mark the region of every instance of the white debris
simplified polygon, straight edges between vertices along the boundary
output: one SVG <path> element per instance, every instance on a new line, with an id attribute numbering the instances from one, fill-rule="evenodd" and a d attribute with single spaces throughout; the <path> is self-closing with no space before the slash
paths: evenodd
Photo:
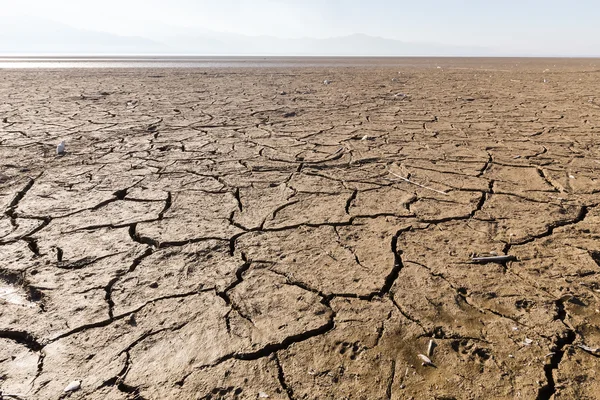
<path id="1" fill-rule="evenodd" d="M 326 85 L 328 85 L 332 83 L 330 80 L 324 80 L 323 84 L 324 83 Z"/>
<path id="2" fill-rule="evenodd" d="M 433 365 L 433 363 L 430 358 L 422 354 L 418 354 L 417 356 L 423 361 L 422 365 L 426 366 L 429 365 Z"/>
<path id="3" fill-rule="evenodd" d="M 27 299 L 27 294 L 18 288 L 11 285 L 4 285 L 0 284 L 0 304 L 3 302 L 16 305 L 23 306 L 34 309 L 35 305 Z"/>
<path id="4" fill-rule="evenodd" d="M 433 350 L 435 346 L 435 344 L 433 340 L 430 340 L 428 345 L 427 354 L 428 357 L 431 357 L 433 353 Z"/>
<path id="5" fill-rule="evenodd" d="M 369 136 L 368 135 L 364 135 L 361 139 L 361 141 L 364 141 L 369 139 Z"/>
<path id="6" fill-rule="evenodd" d="M 264 392 L 259 392 L 259 398 L 269 398 L 269 395 Z"/>
<path id="7" fill-rule="evenodd" d="M 578 347 L 588 352 L 594 353 L 598 353 L 600 352 L 600 348 L 594 348 L 583 344 L 579 344 Z"/>
<path id="8" fill-rule="evenodd" d="M 61 141 L 58 145 L 56 149 L 57 156 L 58 155 L 64 155 L 65 151 L 65 142 L 63 141 Z"/>
<path id="9" fill-rule="evenodd" d="M 81 381 L 73 381 L 66 386 L 68 387 L 65 387 L 64 392 L 73 392 L 79 390 L 81 387 Z"/>
<path id="10" fill-rule="evenodd" d="M 533 344 L 533 340 L 528 338 L 525 338 L 523 342 L 523 344 L 524 344 L 528 346 L 532 344 Z"/>

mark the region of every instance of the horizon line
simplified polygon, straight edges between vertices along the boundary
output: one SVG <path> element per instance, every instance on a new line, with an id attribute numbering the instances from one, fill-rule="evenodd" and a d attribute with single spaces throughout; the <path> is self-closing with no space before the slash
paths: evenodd
<path id="1" fill-rule="evenodd" d="M 85 59 L 122 58 L 147 59 L 182 58 L 186 59 L 199 58 L 225 58 L 230 57 L 243 59 L 244 58 L 364 58 L 438 58 L 442 59 L 455 58 L 491 59 L 502 58 L 527 59 L 538 59 L 542 58 L 557 59 L 600 59 L 600 55 L 517 55 L 511 54 L 489 55 L 439 55 L 434 54 L 428 55 L 363 55 L 341 54 L 251 54 L 222 54 L 172 53 L 55 53 L 51 52 L 13 53 L 4 53 L 0 49 L 0 59 L 76 59 Z"/>

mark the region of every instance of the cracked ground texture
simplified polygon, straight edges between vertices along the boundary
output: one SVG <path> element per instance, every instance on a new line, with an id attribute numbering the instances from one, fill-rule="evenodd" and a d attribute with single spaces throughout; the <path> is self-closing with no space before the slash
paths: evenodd
<path id="1" fill-rule="evenodd" d="M 595 60 L 419 60 L 398 65 L 283 67 L 212 69 L 5 71 L 0 75 L 0 391 L 30 399 L 397 399 L 597 399 L 600 388 L 600 286 L 600 138 L 600 74 Z M 509 255 L 508 262 L 480 264 L 471 262 L 472 255 Z M 426 353 L 431 337 L 435 342 L 431 366 L 423 365 L 417 355 Z M 67 395 L 62 390 L 73 380 L 81 380 L 81 390 Z M 64 139 L 68 153 L 57 158 L 55 148 Z"/>

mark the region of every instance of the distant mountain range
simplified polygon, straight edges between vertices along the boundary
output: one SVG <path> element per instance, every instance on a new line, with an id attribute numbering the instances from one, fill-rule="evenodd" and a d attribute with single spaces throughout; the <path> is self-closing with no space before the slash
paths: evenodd
<path id="1" fill-rule="evenodd" d="M 483 49 L 478 49 L 427 43 L 412 43 L 361 34 L 322 39 L 309 38 L 286 39 L 267 36 L 249 36 L 230 34 L 206 34 L 202 35 L 186 36 L 179 35 L 166 38 L 161 41 L 178 53 L 210 54 L 219 55 L 225 54 L 248 55 L 262 55 L 335 56 L 439 56 L 481 54 Z"/>
<path id="2" fill-rule="evenodd" d="M 79 29 L 46 20 L 17 18 L 4 20 L 0 27 L 0 54 L 100 54 L 123 55 L 128 54 L 177 55 L 254 55 L 277 56 L 289 55 L 306 56 L 464 56 L 491 55 L 490 51 L 484 48 L 465 47 L 428 43 L 414 43 L 359 34 L 325 39 L 308 38 L 288 39 L 265 36 L 248 36 L 237 34 L 213 32 L 201 29 L 160 29 L 138 36 L 121 36 L 110 33 Z"/>
<path id="3" fill-rule="evenodd" d="M 5 17 L 0 25 L 0 54 L 99 54 L 145 54 L 166 53 L 170 51 L 169 47 L 150 39 L 139 37 L 120 36 L 109 33 L 77 29 L 66 25 L 45 20 L 29 18 L 9 18 Z"/>

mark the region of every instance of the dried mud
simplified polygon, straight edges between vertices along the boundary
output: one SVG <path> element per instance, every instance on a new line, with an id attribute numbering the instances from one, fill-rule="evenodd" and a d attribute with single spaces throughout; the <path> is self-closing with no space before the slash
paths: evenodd
<path id="1" fill-rule="evenodd" d="M 3 71 L 0 77 L 0 306 L 0 391 L 28 398 L 143 399 L 594 399 L 599 395 L 599 355 L 578 346 L 600 347 L 600 181 L 597 174 L 600 166 L 600 73 L 593 60 L 445 60 L 404 67 L 272 68 L 267 69 Z M 504 263 L 472 263 L 474 255 L 513 255 Z M 434 337 L 433 366 L 423 366 L 417 355 L 426 353 L 429 339 Z M 65 395 L 62 390 L 73 380 L 81 380 L 81 390 Z M 56 157 L 56 144 L 65 139 L 67 154 Z"/>

